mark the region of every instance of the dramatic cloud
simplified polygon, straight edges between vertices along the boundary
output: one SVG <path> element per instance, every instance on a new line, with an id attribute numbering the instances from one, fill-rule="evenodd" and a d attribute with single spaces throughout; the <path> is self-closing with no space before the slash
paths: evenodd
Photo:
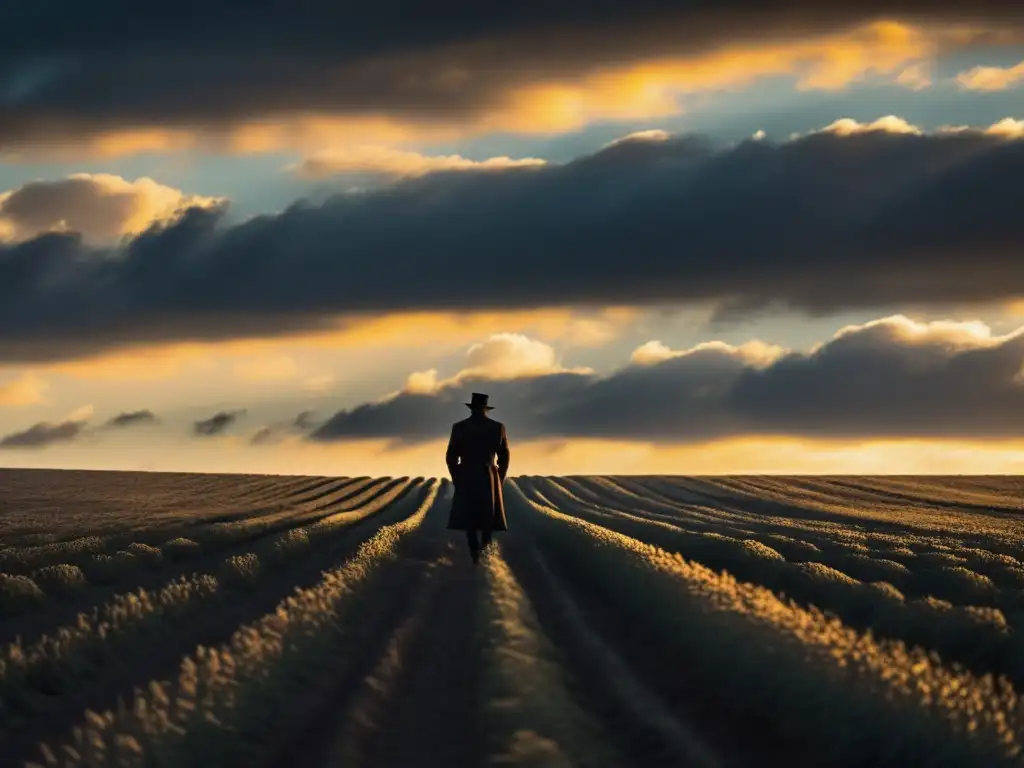
<path id="1" fill-rule="evenodd" d="M 605 148 L 615 146 L 620 144 L 639 140 L 660 141 L 669 140 L 672 136 L 669 132 L 661 129 L 648 129 L 646 130 L 637 131 L 616 139 L 608 143 Z"/>
<path id="2" fill-rule="evenodd" d="M 294 8 L 267 2 L 239 11 L 175 4 L 175 10 L 143 20 L 134 10 L 105 13 L 93 4 L 79 29 L 55 32 L 67 22 L 19 11 L 6 29 L 39 30 L 37 34 L 0 34 L 0 143 L 7 151 L 74 146 L 105 155 L 189 148 L 204 144 L 237 151 L 326 146 L 361 140 L 475 132 L 568 130 L 598 119 L 631 119 L 678 113 L 680 95 L 747 85 L 761 77 L 794 76 L 801 87 L 833 89 L 870 76 L 905 79 L 907 70 L 948 47 L 1012 37 L 1021 23 L 1009 0 L 981 4 L 879 2 L 848 4 L 789 0 L 768 10 L 738 3 L 670 8 L 579 4 L 560 9 L 540 4 L 529 10 L 468 9 L 402 13 L 360 8 L 359 15 L 322 7 L 297 19 Z M 99 30 L 93 19 L 132 19 Z"/>
<path id="3" fill-rule="evenodd" d="M 541 341 L 529 338 L 523 334 L 503 333 L 493 335 L 485 341 L 471 345 L 466 352 L 466 366 L 446 380 L 438 380 L 436 369 L 411 373 L 403 391 L 410 393 L 431 393 L 446 388 L 458 386 L 460 382 L 482 378 L 493 380 L 524 378 L 568 372 L 560 363 L 553 347 Z M 589 369 L 575 369 L 579 373 L 589 373 Z"/>
<path id="4" fill-rule="evenodd" d="M 49 388 L 47 383 L 36 375 L 28 373 L 14 379 L 0 383 L 0 406 L 24 406 L 46 403 L 45 391 Z"/>
<path id="5" fill-rule="evenodd" d="M 867 133 L 882 132 L 893 134 L 909 134 L 920 135 L 924 133 L 921 129 L 894 115 L 889 115 L 868 123 L 862 123 L 850 118 L 842 118 L 821 129 L 818 133 L 832 133 L 839 136 L 848 136 Z"/>
<path id="6" fill-rule="evenodd" d="M 245 409 L 231 412 L 219 412 L 207 419 L 194 422 L 193 427 L 193 435 L 203 437 L 220 435 L 236 422 L 240 418 L 246 413 Z"/>
<path id="7" fill-rule="evenodd" d="M 873 131 L 830 130 L 778 144 L 762 139 L 719 150 L 698 138 L 632 139 L 561 166 L 427 175 L 376 192 L 337 196 L 320 205 L 298 203 L 281 214 L 260 216 L 233 227 L 224 226 L 218 210 L 193 209 L 171 224 L 152 228 L 119 249 L 92 250 L 68 234 L 51 234 L 0 249 L 0 361 L 39 360 L 75 357 L 133 343 L 278 335 L 332 329 L 370 313 L 657 305 L 694 301 L 718 303 L 718 319 L 780 305 L 819 315 L 854 308 L 906 308 L 926 303 L 1011 301 L 1024 295 L 1024 221 L 1017 202 L 1019 179 L 1024 177 L 1024 141 L 1015 140 L 1016 120 L 987 131 L 953 129 L 934 135 L 892 132 L 893 121 Z"/>
<path id="8" fill-rule="evenodd" d="M 471 345 L 466 353 L 467 365 L 460 375 L 467 376 L 478 376 L 497 379 L 514 378 L 558 372 L 562 370 L 555 351 L 550 345 L 527 337 L 521 334 L 504 333 L 494 335 L 484 342 Z"/>
<path id="9" fill-rule="evenodd" d="M 11 55 L 69 55 L 156 47 L 163 52 L 190 44 L 198 50 L 218 50 L 235 53 L 245 50 L 289 51 L 311 55 L 325 52 L 358 55 L 391 53 L 474 39 L 491 39 L 512 33 L 538 34 L 547 28 L 569 44 L 576 41 L 572 30 L 591 27 L 598 18 L 611 27 L 640 22 L 653 29 L 671 19 L 689 23 L 686 40 L 713 40 L 731 31 L 738 36 L 751 36 L 764 28 L 827 29 L 891 15 L 931 22 L 944 19 L 1019 21 L 1019 5 L 1011 0 L 977 0 L 967 6 L 956 0 L 865 0 L 854 5 L 840 0 L 782 0 L 765 9 L 735 0 L 711 3 L 667 4 L 658 0 L 640 0 L 627 5 L 609 0 L 582 3 L 524 0 L 512 6 L 482 7 L 470 4 L 404 8 L 398 17 L 393 6 L 368 4 L 357 14 L 332 5 L 319 5 L 304 14 L 296 14 L 294 3 L 278 0 L 247 4 L 227 0 L 187 1 L 153 10 L 122 0 L 96 0 L 85 9 L 72 5 L 59 15 L 29 3 L 3 9 L 0 48 Z M 35 80 L 44 79 L 52 67 L 38 67 Z M 33 35 L 18 34 L 18 28 L 32 30 Z"/>
<path id="10" fill-rule="evenodd" d="M 1024 121 L 1011 118 L 1005 118 L 983 130 L 984 135 L 1009 139 L 1024 139 Z M 978 130 L 967 126 L 942 126 L 937 131 L 940 135 L 963 134 L 976 134 Z"/>
<path id="11" fill-rule="evenodd" d="M 710 351 L 715 351 L 738 356 L 744 359 L 752 366 L 770 364 L 786 352 L 783 348 L 758 341 L 751 341 L 737 347 L 716 341 L 702 343 L 688 350 L 676 351 L 668 347 L 658 340 L 652 340 L 635 349 L 630 358 L 630 362 L 639 366 L 660 364 L 670 360 Z"/>
<path id="12" fill-rule="evenodd" d="M 834 0 L 789 0 L 773 3 L 769 11 L 735 0 L 712 3 L 691 3 L 684 7 L 646 0 L 625 5 L 607 0 L 583 3 L 523 1 L 512 6 L 438 5 L 430 7 L 411 5 L 398 17 L 393 6 L 368 4 L 357 14 L 333 5 L 317 5 L 310 13 L 296 14 L 294 3 L 276 0 L 245 4 L 223 0 L 187 1 L 151 10 L 124 0 L 97 0 L 85 8 L 74 5 L 54 15 L 49 8 L 28 4 L 5 7 L 0 18 L 0 49 L 10 56 L 87 54 L 152 49 L 167 52 L 190 45 L 199 51 L 223 51 L 234 54 L 247 50 L 287 51 L 311 56 L 326 53 L 353 56 L 390 53 L 474 39 L 491 39 L 512 33 L 536 33 L 549 28 L 568 44 L 576 41 L 572 29 L 592 27 L 594 18 L 603 20 L 609 27 L 641 21 L 652 29 L 670 19 L 690 22 L 686 40 L 718 39 L 732 28 L 736 35 L 751 35 L 764 26 L 789 26 L 796 30 L 831 28 L 890 15 L 929 21 L 944 19 L 1019 21 L 1019 6 L 1011 0 L 978 0 L 967 6 L 955 0 L 868 0 L 855 4 Z M 21 81 L 21 91 L 43 83 L 59 70 L 59 61 L 43 62 Z M 18 30 L 33 30 L 31 36 Z"/>
<path id="13" fill-rule="evenodd" d="M 298 175 L 308 178 L 322 178 L 342 173 L 357 174 L 378 174 L 386 176 L 411 177 L 438 171 L 482 170 L 540 166 L 545 164 L 545 160 L 534 158 L 513 159 L 506 157 L 494 157 L 479 161 L 468 159 L 458 155 L 442 156 L 432 156 L 385 147 L 356 147 L 350 149 L 338 150 L 308 158 L 293 169 Z"/>
<path id="14" fill-rule="evenodd" d="M 988 128 L 985 132 L 991 135 L 1000 136 L 1007 138 L 1020 139 L 1024 138 L 1024 119 L 1020 119 L 1004 118 Z"/>
<path id="15" fill-rule="evenodd" d="M 445 438 L 469 389 L 488 392 L 511 436 L 520 439 L 596 438 L 686 444 L 721 438 L 778 436 L 859 439 L 898 438 L 1013 438 L 1024 431 L 1024 330 L 997 337 L 983 323 L 918 323 L 900 315 L 843 329 L 830 340 L 808 352 L 787 352 L 756 341 L 738 348 L 716 341 L 678 352 L 654 341 L 635 351 L 632 364 L 609 375 L 562 373 L 503 380 L 480 378 L 426 392 L 404 392 L 386 400 L 337 413 L 311 435 L 313 440 L 386 439 L 415 441 Z"/>
<path id="16" fill-rule="evenodd" d="M 42 448 L 55 443 L 70 442 L 76 439 L 81 433 L 85 427 L 86 422 L 81 420 L 70 420 L 58 423 L 40 422 L 23 431 L 12 433 L 0 438 L 0 448 Z"/>
<path id="17" fill-rule="evenodd" d="M 153 412 L 147 409 L 121 413 L 109 419 L 105 424 L 108 428 L 120 428 L 143 424 L 154 424 L 160 421 Z"/>
<path id="18" fill-rule="evenodd" d="M 155 222 L 169 219 L 182 209 L 193 207 L 212 207 L 224 201 L 213 198 L 188 195 L 144 177 L 131 181 L 110 174 L 75 174 L 59 181 L 34 181 L 12 191 L 0 193 L 0 239 L 25 240 L 47 232 L 76 232 L 92 243 L 114 242 L 123 236 L 139 234 Z"/>
<path id="19" fill-rule="evenodd" d="M 956 80 L 964 88 L 972 90 L 997 91 L 1024 84 L 1024 61 L 1012 67 L 979 66 L 958 74 Z"/>

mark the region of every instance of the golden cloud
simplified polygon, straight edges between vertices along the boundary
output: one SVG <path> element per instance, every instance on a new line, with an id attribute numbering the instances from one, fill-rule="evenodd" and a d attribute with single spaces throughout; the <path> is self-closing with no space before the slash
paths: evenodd
<path id="1" fill-rule="evenodd" d="M 341 347 L 366 346 L 421 347 L 424 338 L 434 338 L 456 347 L 499 333 L 523 333 L 547 342 L 559 341 L 578 346 L 598 346 L 615 338 L 642 314 L 640 309 L 629 307 L 608 307 L 595 311 L 555 308 L 516 311 L 459 313 L 443 312 L 395 313 L 361 317 L 344 321 L 336 332 L 316 337 L 318 345 Z"/>
<path id="2" fill-rule="evenodd" d="M 58 362 L 40 366 L 40 370 L 87 380 L 114 381 L 118 380 L 151 381 L 165 379 L 178 374 L 186 365 L 209 366 L 225 351 L 214 347 L 232 346 L 235 342 L 229 342 L 224 345 L 178 344 L 133 347 L 86 358 Z"/>
<path id="3" fill-rule="evenodd" d="M 978 66 L 962 72 L 956 76 L 956 81 L 962 88 L 970 90 L 993 91 L 1004 90 L 1024 83 L 1024 61 L 1012 67 Z"/>
<path id="4" fill-rule="evenodd" d="M 47 403 L 45 392 L 49 385 L 37 375 L 30 373 L 26 373 L 15 379 L 0 384 L 0 406 L 24 406 Z"/>
<path id="5" fill-rule="evenodd" d="M 130 347 L 99 355 L 38 366 L 37 370 L 91 380 L 159 380 L 178 375 L 187 367 L 194 367 L 197 371 L 210 370 L 217 360 L 232 359 L 235 374 L 243 378 L 270 379 L 298 375 L 294 362 L 286 363 L 284 358 L 301 351 L 324 350 L 422 349 L 424 338 L 429 338 L 453 351 L 484 338 L 504 333 L 527 334 L 542 341 L 586 347 L 598 346 L 612 340 L 642 315 L 641 310 L 628 307 L 609 307 L 593 311 L 564 308 L 500 312 L 423 312 L 368 315 L 338 320 L 330 324 L 327 330 L 268 338 L 246 338 L 206 342 L 186 342 Z M 326 391 L 335 381 L 329 374 L 310 374 L 304 385 L 311 391 Z"/>
<path id="6" fill-rule="evenodd" d="M 1007 117 L 994 124 L 985 130 L 987 134 L 1001 136 L 1008 139 L 1017 139 L 1024 138 L 1024 119 L 1015 119 Z"/>
<path id="7" fill-rule="evenodd" d="M 465 158 L 459 155 L 429 155 L 382 146 L 361 146 L 339 149 L 315 155 L 289 168 L 298 175 L 307 178 L 317 179 L 343 173 L 376 173 L 399 177 L 413 177 L 436 171 L 487 170 L 500 170 L 525 167 L 537 167 L 545 165 L 545 161 L 537 158 L 512 159 L 506 156 L 494 157 L 479 161 Z"/>
<path id="8" fill-rule="evenodd" d="M 671 359 L 689 356 L 705 351 L 712 350 L 741 358 L 746 364 L 756 367 L 763 367 L 770 364 L 786 353 L 784 348 L 757 340 L 753 340 L 737 346 L 719 341 L 703 342 L 685 350 L 672 350 L 658 340 L 652 340 L 638 347 L 631 353 L 630 362 L 635 365 L 647 366 L 659 364 Z"/>
<path id="9" fill-rule="evenodd" d="M 189 207 L 211 207 L 224 201 L 220 198 L 189 195 L 145 177 L 130 181 L 117 175 L 80 173 L 59 180 L 29 182 L 16 189 L 0 193 L 0 239 L 15 240 L 29 239 L 45 232 L 56 231 L 77 231 L 87 240 L 96 243 L 115 242 L 123 236 L 139 234 L 156 222 L 172 218 L 181 209 Z"/>
<path id="10" fill-rule="evenodd" d="M 512 378 L 544 375 L 567 370 L 561 366 L 554 348 L 543 342 L 532 339 L 522 334 L 502 333 L 493 335 L 485 341 L 471 345 L 466 354 L 468 364 L 464 372 L 494 378 Z"/>
<path id="11" fill-rule="evenodd" d="M 611 147 L 629 141 L 665 141 L 671 138 L 671 134 L 663 129 L 647 129 L 645 130 L 636 131 L 608 142 L 605 146 L 605 148 Z"/>
<path id="12" fill-rule="evenodd" d="M 86 404 L 71 411 L 65 418 L 66 421 L 77 422 L 85 422 L 92 418 L 95 412 L 95 407 L 91 404 Z"/>
<path id="13" fill-rule="evenodd" d="M 1010 140 L 1024 138 L 1024 120 L 1006 117 L 987 127 L 980 128 L 963 125 L 957 126 L 940 126 L 935 133 L 942 134 L 971 133 L 978 133 Z"/>
<path id="14" fill-rule="evenodd" d="M 841 136 L 848 136 L 875 131 L 882 131 L 888 133 L 922 135 L 923 130 L 909 123 L 904 119 L 894 115 L 888 115 L 877 119 L 869 123 L 863 123 L 850 118 L 840 118 L 817 132 L 824 133 L 831 133 Z"/>
<path id="15" fill-rule="evenodd" d="M 878 131 L 893 134 L 924 135 L 926 131 L 896 115 L 887 115 L 870 122 L 861 122 L 851 118 L 841 118 L 819 129 L 810 131 L 809 134 L 829 133 L 843 137 Z M 999 137 L 1012 140 L 1024 137 L 1024 120 L 1006 117 L 986 127 L 958 126 L 940 126 L 933 132 L 937 135 L 965 133 L 973 133 Z M 800 137 L 800 133 L 795 133 L 790 137 L 795 139 Z"/>
<path id="16" fill-rule="evenodd" d="M 937 320 L 924 322 L 915 320 L 903 315 L 893 315 L 864 323 L 844 326 L 834 334 L 833 340 L 856 335 L 864 335 L 864 331 L 871 331 L 884 337 L 899 341 L 902 345 L 931 346 L 942 346 L 952 351 L 996 347 L 1017 336 L 1024 334 L 1024 327 L 1005 335 L 993 335 L 992 329 L 982 321 Z"/>
<path id="17" fill-rule="evenodd" d="M 365 145 L 376 146 L 449 141 L 496 132 L 539 134 L 577 130 L 594 121 L 650 119 L 682 114 L 687 96 L 709 92 L 747 88 L 766 77 L 791 76 L 800 90 L 837 90 L 870 77 L 882 77 L 909 87 L 920 87 L 933 60 L 944 46 L 962 46 L 992 31 L 968 26 L 917 26 L 884 19 L 848 30 L 803 38 L 726 44 L 699 53 L 638 58 L 624 63 L 583 66 L 579 73 L 545 76 L 506 85 L 480 108 L 403 116 L 383 111 L 296 111 L 276 118 L 240 119 L 228 125 L 191 128 L 121 127 L 69 138 L 45 132 L 7 150 L 9 159 L 30 159 L 35 152 L 112 157 L 148 152 L 171 152 L 201 148 L 233 153 L 312 152 L 346 165 L 373 165 L 406 170 L 437 164 L 461 167 L 470 162 L 458 157 L 426 159 L 410 151 L 365 150 Z M 482 54 L 483 49 L 463 51 L 471 61 Z M 496 163 L 517 161 L 496 157 Z"/>
<path id="18" fill-rule="evenodd" d="M 436 368 L 409 374 L 403 391 L 408 393 L 429 394 L 446 387 L 454 386 L 469 378 L 483 378 L 495 380 L 503 380 L 541 376 L 567 372 L 584 374 L 593 373 L 591 369 L 579 367 L 573 368 L 562 367 L 554 348 L 548 344 L 528 337 L 522 334 L 500 333 L 491 336 L 482 342 L 472 344 L 466 351 L 466 366 L 453 376 L 439 381 Z"/>

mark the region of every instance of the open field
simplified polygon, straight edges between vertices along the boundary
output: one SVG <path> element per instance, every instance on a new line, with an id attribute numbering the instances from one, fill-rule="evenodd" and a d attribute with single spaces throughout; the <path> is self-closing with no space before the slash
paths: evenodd
<path id="1" fill-rule="evenodd" d="M 428 478 L 289 477 L 0 470 L 0 763 L 4 766 L 463 766 L 501 764 L 540 766 L 1024 766 L 1024 527 L 1024 477 L 517 477 L 505 483 L 510 530 L 474 568 L 461 534 L 445 530 L 451 484 Z"/>

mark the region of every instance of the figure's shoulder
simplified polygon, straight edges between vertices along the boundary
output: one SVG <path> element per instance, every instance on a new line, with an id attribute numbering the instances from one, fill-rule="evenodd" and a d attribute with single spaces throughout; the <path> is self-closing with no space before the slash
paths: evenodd
<path id="1" fill-rule="evenodd" d="M 454 422 L 452 426 L 452 430 L 460 429 L 464 428 L 467 423 L 469 422 L 470 418 L 464 418 L 464 419 Z"/>
<path id="2" fill-rule="evenodd" d="M 503 422 L 491 419 L 492 429 L 498 432 L 505 432 L 505 425 Z"/>

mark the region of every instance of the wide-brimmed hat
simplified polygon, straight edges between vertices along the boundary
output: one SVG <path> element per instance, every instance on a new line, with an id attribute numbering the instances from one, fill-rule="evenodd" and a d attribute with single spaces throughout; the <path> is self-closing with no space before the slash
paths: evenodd
<path id="1" fill-rule="evenodd" d="M 485 410 L 491 410 L 494 408 L 488 405 L 489 396 L 486 394 L 474 392 L 471 397 L 471 402 L 464 404 L 470 408 L 482 408 Z"/>

